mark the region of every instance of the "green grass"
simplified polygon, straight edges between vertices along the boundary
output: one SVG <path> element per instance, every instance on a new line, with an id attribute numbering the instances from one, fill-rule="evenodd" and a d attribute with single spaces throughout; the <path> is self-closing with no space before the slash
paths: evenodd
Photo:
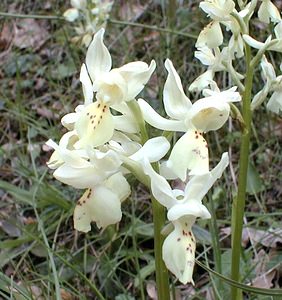
<path id="1" fill-rule="evenodd" d="M 43 145 L 50 138 L 58 141 L 63 131 L 60 120 L 63 115 L 72 111 L 83 99 L 79 78 L 80 65 L 84 60 L 86 48 L 69 43 L 73 32 L 71 25 L 59 20 L 44 21 L 50 37 L 40 49 L 19 49 L 13 45 L 9 50 L 1 47 L 0 82 L 0 193 L 1 197 L 0 208 L 0 299 L 36 299 L 37 293 L 43 299 L 94 299 L 98 291 L 107 299 L 148 299 L 147 285 L 154 281 L 153 230 L 151 210 L 148 191 L 132 177 L 127 178 L 133 187 L 132 196 L 123 205 L 123 222 L 100 232 L 94 225 L 91 233 L 83 234 L 74 231 L 72 217 L 75 202 L 83 192 L 66 186 L 52 178 L 52 173 L 45 164 L 51 153 L 44 150 Z M 162 112 L 161 98 L 164 81 L 166 76 L 163 66 L 166 57 L 170 57 L 180 74 L 186 91 L 189 85 L 204 69 L 193 56 L 195 40 L 179 33 L 196 35 L 207 22 L 196 1 L 187 1 L 171 15 L 168 6 L 162 1 L 154 1 L 139 13 L 139 17 L 128 21 L 178 32 L 172 34 L 143 27 L 109 22 L 105 40 L 110 49 L 115 67 L 133 60 L 149 61 L 155 59 L 158 66 L 154 76 L 142 96 Z M 266 230 L 281 226 L 282 209 L 281 194 L 281 118 L 268 113 L 263 106 L 254 116 L 251 149 L 251 161 L 256 171 L 249 176 L 255 183 L 259 180 L 259 187 L 252 191 L 248 197 L 245 226 Z M 210 221 L 200 221 L 194 230 L 198 241 L 197 258 L 207 266 L 229 278 L 230 269 L 230 236 L 223 237 L 219 229 L 230 226 L 231 204 L 235 189 L 234 181 L 229 170 L 210 193 L 206 200 L 212 213 L 217 218 Z M 228 299 L 229 286 L 197 265 L 194 274 L 195 287 L 182 286 L 171 277 L 176 295 L 181 293 L 183 299 L 206 299 L 204 289 L 215 290 L 214 299 Z M 231 158 L 236 179 L 239 148 L 239 124 L 227 125 L 217 132 L 208 135 L 212 163 L 214 166 L 223 151 L 232 150 Z M 281 248 L 274 249 L 258 244 L 248 243 L 244 249 L 241 273 L 245 285 L 255 278 L 255 264 L 252 259 L 263 249 L 269 257 L 269 268 L 278 265 L 282 257 Z M 11 4 L 15 4 L 15 11 L 20 14 L 58 15 L 69 6 L 65 1 L 50 1 L 50 8 L 44 7 L 45 1 L 4 1 L 0 5 L 0 11 L 7 12 Z M 112 20 L 120 20 L 120 0 L 116 3 L 110 16 Z M 0 18 L 0 33 L 4 25 L 16 23 L 16 18 Z M 275 299 L 270 296 L 260 296 L 246 292 L 245 299 Z M 220 88 L 226 88 L 232 84 L 222 76 L 217 76 Z M 278 272 L 273 281 L 278 288 L 281 281 Z M 282 56 L 276 55 L 277 71 Z M 255 87 L 258 91 L 262 82 L 256 79 Z M 137 5 L 138 1 L 130 1 L 130 6 Z M 197 99 L 197 95 L 190 95 L 192 99 Z"/>

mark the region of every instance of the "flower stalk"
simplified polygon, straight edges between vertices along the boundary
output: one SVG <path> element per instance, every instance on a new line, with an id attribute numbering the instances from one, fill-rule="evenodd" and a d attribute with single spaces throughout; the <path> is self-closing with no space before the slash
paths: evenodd
<path id="1" fill-rule="evenodd" d="M 162 206 L 153 196 L 151 197 L 152 203 L 153 218 L 154 228 L 154 250 L 155 258 L 156 276 L 156 280 L 158 295 L 158 299 L 169 300 L 170 298 L 169 282 L 168 271 L 166 267 L 162 258 L 162 248 L 164 240 L 164 236 L 162 236 L 161 231 L 164 227 L 166 216 L 166 211 L 164 206 Z"/>
<path id="2" fill-rule="evenodd" d="M 251 120 L 252 116 L 251 107 L 251 94 L 253 82 L 254 66 L 250 64 L 251 60 L 251 52 L 250 48 L 247 44 L 245 48 L 246 52 L 246 67 L 247 65 L 245 84 L 245 90 L 242 99 L 242 114 L 244 122 L 244 129 L 242 133 L 240 152 L 239 167 L 238 192 L 236 197 L 233 202 L 232 213 L 232 255 L 231 276 L 231 280 L 240 281 L 240 268 L 241 246 L 240 248 L 241 243 L 243 224 L 243 219 L 245 207 L 246 195 L 247 175 L 249 159 L 249 154 L 251 130 Z M 242 299 L 242 295 L 237 288 L 233 286 L 231 289 L 231 300 L 237 300 Z"/>

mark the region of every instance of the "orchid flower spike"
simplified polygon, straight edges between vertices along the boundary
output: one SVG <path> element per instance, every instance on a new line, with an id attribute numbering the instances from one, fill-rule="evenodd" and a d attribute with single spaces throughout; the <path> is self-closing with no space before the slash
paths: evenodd
<path id="1" fill-rule="evenodd" d="M 111 113 L 110 107 L 117 110 L 125 110 L 123 103 L 133 100 L 144 87 L 154 70 L 156 65 L 154 60 L 149 66 L 143 62 L 138 61 L 129 63 L 119 68 L 111 69 L 112 63 L 110 54 L 103 42 L 104 29 L 100 29 L 95 35 L 87 51 L 86 58 L 86 64 L 82 65 L 80 76 L 85 100 L 84 106 L 80 107 L 76 113 L 69 114 L 64 120 L 64 124 L 72 124 L 77 133 L 79 139 L 74 146 L 77 150 L 88 146 L 95 147 L 99 146 L 109 141 L 113 134 L 115 126 L 119 127 L 120 123 L 125 122 L 130 113 L 126 112 L 126 118 L 119 119 L 115 119 Z M 129 122 L 131 129 L 134 123 L 129 121 L 122 125 L 124 129 Z M 96 101 L 93 102 L 94 93 L 96 93 Z"/>
<path id="2" fill-rule="evenodd" d="M 168 72 L 168 76 L 164 88 L 164 105 L 166 113 L 172 119 L 167 119 L 160 116 L 148 103 L 141 99 L 138 102 L 146 122 L 155 127 L 163 130 L 184 132 L 185 134 L 177 141 L 172 150 L 167 163 L 172 170 L 181 180 L 185 181 L 187 176 L 187 170 L 190 170 L 189 175 L 198 175 L 207 173 L 209 170 L 209 163 L 207 143 L 202 134 L 212 130 L 218 130 L 227 121 L 230 111 L 230 107 L 229 102 L 241 101 L 239 93 L 235 92 L 236 88 L 231 89 L 223 92 L 215 91 L 209 96 L 196 101 L 193 105 L 189 99 L 185 94 L 182 86 L 180 78 L 173 66 L 172 62 L 167 59 L 165 65 Z"/>
<path id="3" fill-rule="evenodd" d="M 168 209 L 168 218 L 173 224 L 175 228 L 166 238 L 163 245 L 163 259 L 168 269 L 183 283 L 193 282 L 192 276 L 194 264 L 196 243 L 195 238 L 192 232 L 192 226 L 198 217 L 205 219 L 210 218 L 210 214 L 207 209 L 202 203 L 202 199 L 218 178 L 221 177 L 223 172 L 228 165 L 229 161 L 228 154 L 224 153 L 219 163 L 213 170 L 208 173 L 203 175 L 193 176 L 186 186 L 184 191 L 176 189 L 172 189 L 164 177 L 156 173 L 148 161 L 144 161 L 144 169 L 146 174 L 150 177 L 151 183 L 151 189 L 154 196 L 158 201 Z"/>

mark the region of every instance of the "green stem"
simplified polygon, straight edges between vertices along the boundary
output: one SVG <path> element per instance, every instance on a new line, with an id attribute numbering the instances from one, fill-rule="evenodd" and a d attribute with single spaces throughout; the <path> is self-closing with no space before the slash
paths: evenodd
<path id="1" fill-rule="evenodd" d="M 153 196 L 151 196 L 152 204 L 153 217 L 154 229 L 154 250 L 155 258 L 156 280 L 158 296 L 158 299 L 165 300 L 169 300 L 170 298 L 169 282 L 168 271 L 166 267 L 162 258 L 162 248 L 164 237 L 161 232 L 165 224 L 166 216 L 166 211 L 165 207 L 160 204 Z M 144 119 L 142 113 L 136 100 L 132 100 L 127 103 L 132 112 L 139 127 L 141 135 L 141 143 L 144 144 L 149 138 Z M 147 187 L 150 187 L 150 183 L 147 182 L 148 177 L 146 175 L 143 180 L 143 176 L 139 174 L 142 173 L 138 169 L 133 173 L 135 174 L 144 181 Z M 156 171 L 158 171 L 158 164 L 154 162 L 153 166 Z M 131 164 L 129 161 L 125 164 L 131 166 Z M 130 169 L 135 169 L 134 167 Z"/>
<path id="2" fill-rule="evenodd" d="M 165 300 L 169 300 L 170 298 L 169 282 L 168 271 L 166 267 L 162 258 L 162 248 L 164 237 L 161 233 L 165 222 L 166 216 L 166 212 L 165 207 L 163 207 L 153 196 L 151 197 L 152 201 L 153 218 L 154 228 L 154 250 L 155 258 L 156 276 L 156 280 L 158 295 L 158 299 Z"/>
<path id="3" fill-rule="evenodd" d="M 249 157 L 251 126 L 251 120 L 252 116 L 251 111 L 251 94 L 253 82 L 254 66 L 250 64 L 251 60 L 251 52 L 250 48 L 247 44 L 245 47 L 246 53 L 246 67 L 245 90 L 242 99 L 242 114 L 244 121 L 245 127 L 242 134 L 240 151 L 239 168 L 238 190 L 237 195 L 233 202 L 232 213 L 232 255 L 231 278 L 235 281 L 240 281 L 240 265 L 241 243 L 243 224 L 243 219 L 245 207 L 246 193 L 247 176 Z M 237 300 L 242 299 L 242 295 L 237 288 L 233 286 L 231 289 L 231 300 Z"/>
<path id="4" fill-rule="evenodd" d="M 58 20 L 65 21 L 65 18 L 60 16 L 44 15 L 35 15 L 31 14 L 31 15 L 24 14 L 10 13 L 0 12 L 0 16 L 7 18 L 21 18 L 38 19 L 43 19 L 54 20 Z"/>
<path id="5" fill-rule="evenodd" d="M 197 35 L 180 31 L 171 30 L 166 28 L 162 28 L 155 26 L 148 25 L 140 23 L 124 21 L 109 19 L 108 22 L 113 24 L 125 26 L 130 26 L 143 28 L 148 29 L 154 31 L 162 32 L 172 34 L 186 37 L 190 38 L 197 39 Z"/>

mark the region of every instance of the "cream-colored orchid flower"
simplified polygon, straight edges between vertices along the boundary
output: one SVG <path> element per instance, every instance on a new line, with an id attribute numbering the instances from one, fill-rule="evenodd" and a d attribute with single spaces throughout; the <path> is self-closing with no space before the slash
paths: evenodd
<path id="1" fill-rule="evenodd" d="M 214 20 L 221 21 L 225 21 L 230 19 L 230 13 L 234 10 L 235 6 L 235 3 L 231 0 L 206 0 L 201 2 L 200 3 L 200 8 L 204 11 Z"/>
<path id="2" fill-rule="evenodd" d="M 275 23 L 277 23 L 281 21 L 281 18 L 280 13 L 277 7 L 269 0 L 262 0 L 262 2 L 259 8 L 258 12 L 258 16 L 259 20 L 265 23 L 269 24 L 270 22 L 271 21 Z"/>
<path id="3" fill-rule="evenodd" d="M 56 179 L 64 183 L 80 189 L 92 187 L 102 182 L 111 175 L 117 172 L 122 162 L 117 154 L 112 149 L 106 152 L 102 152 L 96 149 L 78 150 L 71 150 L 68 148 L 69 142 L 62 142 L 58 145 L 50 139 L 45 143 L 54 149 L 56 153 L 51 156 L 48 166 L 56 169 L 53 175 Z M 66 140 L 71 137 L 65 137 Z"/>
<path id="4" fill-rule="evenodd" d="M 276 78 L 275 70 L 274 69 L 271 63 L 269 63 L 264 55 L 262 58 L 260 66 L 261 66 L 262 72 L 262 79 L 263 79 L 265 83 L 263 87 L 254 97 L 251 103 L 251 109 L 253 110 L 259 106 L 266 98 L 268 94 L 269 93 L 273 82 Z"/>
<path id="5" fill-rule="evenodd" d="M 154 196 L 158 201 L 168 209 L 168 219 L 173 222 L 175 229 L 166 238 L 163 245 L 163 259 L 167 267 L 182 283 L 193 282 L 192 275 L 193 272 L 196 243 L 191 228 L 197 217 L 204 218 L 210 218 L 210 214 L 206 208 L 202 203 L 202 199 L 217 179 L 221 177 L 223 172 L 229 163 L 228 153 L 224 153 L 219 163 L 213 170 L 206 174 L 197 176 L 193 176 L 186 186 L 184 191 L 176 189 L 172 189 L 166 179 L 157 173 L 155 171 L 147 160 L 144 160 L 144 172 L 150 177 L 151 183 L 151 189 Z"/>
<path id="6" fill-rule="evenodd" d="M 86 64 L 82 65 L 80 76 L 80 80 L 82 84 L 85 101 L 84 106 L 78 107 L 76 113 L 69 114 L 62 119 L 64 125 L 76 130 L 79 139 L 74 146 L 77 150 L 88 146 L 95 147 L 99 146 L 109 141 L 113 135 L 114 129 L 124 129 L 128 128 L 129 132 L 134 133 L 138 131 L 134 123 L 136 123 L 130 111 L 127 107 L 126 102 L 133 100 L 146 84 L 155 68 L 155 63 L 153 60 L 150 66 L 143 62 L 135 62 L 129 63 L 119 68 L 110 70 L 112 65 L 110 53 L 103 42 L 104 28 L 96 33 L 93 40 L 88 49 L 86 57 Z M 122 113 L 122 116 L 115 117 L 111 114 L 110 107 Z M 93 93 L 96 93 L 96 101 L 93 103 Z"/>
<path id="7" fill-rule="evenodd" d="M 95 222 L 98 228 L 104 228 L 110 225 L 118 223 L 121 219 L 122 215 L 121 208 L 121 204 L 130 194 L 130 187 L 123 175 L 119 172 L 111 176 L 104 181 L 87 190 L 80 199 L 79 199 L 74 211 L 74 228 L 79 231 L 86 232 L 91 231 L 91 222 Z"/>
<path id="8" fill-rule="evenodd" d="M 280 83 L 278 85 L 274 90 L 274 91 L 267 104 L 267 109 L 277 114 L 281 113 L 282 111 L 282 76 L 278 76 L 276 80 L 276 81 Z"/>
<path id="9" fill-rule="evenodd" d="M 67 10 L 66 10 L 63 15 L 68 22 L 74 22 L 79 16 L 79 12 L 77 8 L 71 8 Z"/>
<path id="10" fill-rule="evenodd" d="M 220 25 L 221 24 L 217 21 L 213 21 L 207 25 L 200 33 L 197 40 L 195 47 L 197 48 L 206 46 L 211 49 L 215 48 L 219 46 L 223 43 L 223 37 Z"/>
<path id="11" fill-rule="evenodd" d="M 186 132 L 177 142 L 172 149 L 167 165 L 183 182 L 187 175 L 187 170 L 190 170 L 189 175 L 197 175 L 207 173 L 209 169 L 209 163 L 207 143 L 202 134 L 211 130 L 217 130 L 225 123 L 228 118 L 230 110 L 229 102 L 241 101 L 239 93 L 235 92 L 235 88 L 222 92 L 215 91 L 211 96 L 196 101 L 193 105 L 185 94 L 182 87 L 180 78 L 173 66 L 170 60 L 166 60 L 165 65 L 168 72 L 168 77 L 165 84 L 164 91 L 164 105 L 166 113 L 172 119 L 167 119 L 160 116 L 148 103 L 141 99 L 137 100 L 141 109 L 146 122 L 155 127 L 164 130 Z"/>

